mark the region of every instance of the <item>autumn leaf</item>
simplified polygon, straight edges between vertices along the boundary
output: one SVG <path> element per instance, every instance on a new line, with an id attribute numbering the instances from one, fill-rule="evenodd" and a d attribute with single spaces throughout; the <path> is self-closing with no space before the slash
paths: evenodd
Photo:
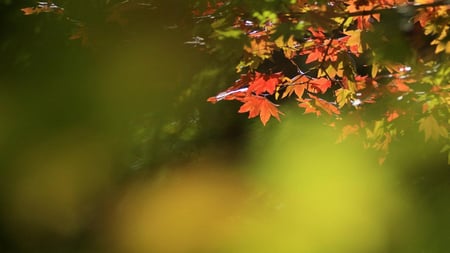
<path id="1" fill-rule="evenodd" d="M 266 92 L 272 95 L 275 91 L 277 85 L 279 84 L 282 77 L 282 73 L 276 73 L 269 75 L 264 74 L 257 72 L 256 73 L 254 78 L 249 84 L 248 92 L 253 92 L 257 94 L 261 94 L 265 92 Z"/>
<path id="2" fill-rule="evenodd" d="M 324 111 L 330 115 L 335 114 L 340 114 L 340 112 L 338 108 L 333 105 L 329 102 L 325 100 L 309 94 L 310 97 L 315 100 L 315 105 L 320 108 Z"/>
<path id="3" fill-rule="evenodd" d="M 347 31 L 344 33 L 349 36 L 349 38 L 346 43 L 346 44 L 349 48 L 350 52 L 351 52 L 356 55 L 358 55 L 363 52 L 363 49 L 361 41 L 361 30 L 357 29 L 359 30 L 355 30 Z"/>
<path id="4" fill-rule="evenodd" d="M 398 112 L 396 111 L 398 110 L 392 110 L 394 111 L 389 111 L 386 113 L 387 121 L 387 122 L 391 122 L 400 116 Z"/>
<path id="5" fill-rule="evenodd" d="M 273 51 L 274 43 L 271 42 L 261 38 L 255 38 L 251 39 L 250 44 L 249 46 L 245 45 L 244 50 L 246 51 L 250 54 L 262 58 L 260 59 L 265 59 L 270 58 L 272 51 Z M 240 33 L 240 31 L 239 30 L 235 30 L 235 31 Z"/>
<path id="6" fill-rule="evenodd" d="M 24 15 L 30 15 L 35 14 L 36 10 L 35 12 L 35 8 L 31 7 L 26 7 L 28 8 L 23 8 L 20 10 L 24 12 Z"/>
<path id="7" fill-rule="evenodd" d="M 285 56 L 289 59 L 290 59 L 294 58 L 297 54 L 297 49 L 296 51 L 297 43 L 295 40 L 293 35 L 291 35 L 286 42 L 283 36 L 278 37 L 275 41 L 276 46 L 282 49 L 284 53 Z"/>
<path id="8" fill-rule="evenodd" d="M 312 62 L 316 61 L 322 58 L 322 53 L 318 48 L 314 48 L 316 49 L 311 50 L 308 55 L 306 60 L 305 63 L 308 64 Z"/>
<path id="9" fill-rule="evenodd" d="M 393 93 L 400 92 L 407 92 L 411 91 L 411 89 L 405 82 L 405 80 L 399 79 L 395 79 L 391 81 L 391 82 L 387 87 L 388 91 Z"/>
<path id="10" fill-rule="evenodd" d="M 314 89 L 315 89 L 319 90 L 322 94 L 326 92 L 331 86 L 332 85 L 331 80 L 330 80 L 326 78 L 317 78 L 319 79 L 314 79 L 310 81 L 310 83 Z"/>
<path id="11" fill-rule="evenodd" d="M 294 91 L 298 98 L 302 98 L 303 95 L 306 88 L 306 85 L 304 84 L 299 84 L 294 86 Z"/>
<path id="12" fill-rule="evenodd" d="M 350 90 L 342 88 L 336 90 L 335 95 L 336 93 L 336 101 L 338 105 L 339 108 L 341 108 L 346 104 L 347 104 L 352 94 L 352 93 Z"/>
<path id="13" fill-rule="evenodd" d="M 241 113 L 249 112 L 248 118 L 253 118 L 259 115 L 262 123 L 266 125 L 271 116 L 275 117 L 276 119 L 280 120 L 279 115 L 281 112 L 277 109 L 275 104 L 274 104 L 264 97 L 258 96 L 249 96 L 244 98 L 244 104 L 240 108 L 238 112 Z"/>
<path id="14" fill-rule="evenodd" d="M 313 113 L 320 117 L 321 113 L 316 107 L 311 104 L 310 99 L 299 99 L 301 98 L 297 99 L 299 102 L 298 106 L 305 109 L 304 114 L 308 114 Z"/>
<path id="15" fill-rule="evenodd" d="M 309 30 L 308 31 L 312 34 L 313 37 L 320 39 L 326 39 L 326 37 L 324 33 L 324 29 L 320 27 L 316 28 L 311 27 L 307 29 Z"/>
<path id="16" fill-rule="evenodd" d="M 328 77 L 333 79 L 337 76 L 339 77 L 343 77 L 344 69 L 344 62 L 342 61 L 336 61 L 338 62 L 333 62 L 328 64 L 328 65 L 325 69 L 323 68 L 319 68 L 317 77 Z"/>
<path id="17" fill-rule="evenodd" d="M 282 93 L 282 98 L 285 98 L 292 95 L 294 92 L 298 98 L 302 98 L 303 95 L 305 90 L 307 87 L 307 85 L 303 83 L 300 84 L 290 83 L 286 88 L 283 94 Z"/>

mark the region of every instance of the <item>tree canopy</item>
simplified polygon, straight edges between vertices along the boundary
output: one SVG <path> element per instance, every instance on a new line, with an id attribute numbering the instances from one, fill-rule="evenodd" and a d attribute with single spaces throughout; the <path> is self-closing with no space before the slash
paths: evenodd
<path id="1" fill-rule="evenodd" d="M 213 103 L 223 100 L 234 100 L 241 103 L 238 113 L 248 113 L 249 118 L 259 117 L 265 126 L 272 116 L 280 121 L 284 106 L 289 106 L 293 100 L 305 114 L 313 114 L 326 120 L 327 124 L 342 130 L 338 142 L 352 135 L 358 135 L 363 138 L 364 145 L 380 151 L 382 162 L 389 151 L 389 143 L 407 133 L 418 131 L 423 133 L 425 141 L 436 141 L 441 143 L 443 152 L 449 150 L 449 108 L 450 40 L 449 29 L 450 9 L 448 1 L 420 0 L 416 1 L 398 0 L 372 1 L 347 0 L 325 1 L 290 0 L 276 1 L 204 1 L 190 1 L 174 15 L 174 24 L 165 28 L 191 27 L 192 35 L 185 43 L 223 60 L 234 63 L 235 68 L 223 71 L 236 72 L 236 81 L 207 100 Z M 70 15 L 70 10 L 65 11 L 65 6 L 49 1 L 21 9 L 25 15 L 50 13 L 62 16 L 75 27 L 70 39 L 79 39 L 84 46 L 96 46 L 95 36 L 90 33 L 89 20 L 84 21 Z M 104 20 L 126 27 L 130 10 L 149 10 L 161 8 L 162 3 L 149 1 L 126 1 L 122 2 L 106 1 Z"/>

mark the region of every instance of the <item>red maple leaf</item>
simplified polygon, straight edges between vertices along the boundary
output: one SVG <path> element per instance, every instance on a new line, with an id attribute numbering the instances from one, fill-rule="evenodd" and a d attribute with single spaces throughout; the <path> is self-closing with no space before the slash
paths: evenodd
<path id="1" fill-rule="evenodd" d="M 319 90 L 321 93 L 325 93 L 328 89 L 329 88 L 330 88 L 332 84 L 330 80 L 326 78 L 322 77 L 323 78 L 314 79 L 310 81 L 312 88 Z"/>
<path id="2" fill-rule="evenodd" d="M 253 92 L 257 94 L 261 94 L 265 92 L 266 92 L 272 95 L 275 91 L 277 85 L 279 84 L 282 77 L 282 73 L 281 72 L 268 75 L 257 72 L 256 73 L 254 79 L 249 84 L 248 92 Z"/>
<path id="3" fill-rule="evenodd" d="M 264 97 L 258 96 L 249 96 L 244 98 L 244 104 L 240 108 L 238 112 L 241 113 L 249 112 L 248 118 L 253 118 L 259 115 L 262 123 L 266 125 L 271 116 L 275 117 L 276 119 L 280 120 L 279 115 L 281 112 L 277 109 L 275 104 L 274 104 Z"/>

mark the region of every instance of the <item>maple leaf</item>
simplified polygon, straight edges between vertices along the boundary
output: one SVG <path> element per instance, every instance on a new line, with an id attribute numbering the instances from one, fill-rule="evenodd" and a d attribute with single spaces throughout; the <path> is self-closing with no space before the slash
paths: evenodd
<path id="1" fill-rule="evenodd" d="M 282 49 L 284 53 L 284 54 L 288 59 L 292 59 L 293 58 L 297 55 L 297 51 L 296 49 L 298 45 L 298 44 L 295 40 L 293 35 L 291 35 L 286 42 L 284 39 L 284 36 L 282 36 L 278 37 L 275 41 L 276 46 Z"/>
<path id="2" fill-rule="evenodd" d="M 311 86 L 315 89 L 319 90 L 322 94 L 326 92 L 331 86 L 332 85 L 331 80 L 330 80 L 326 78 L 317 78 L 319 79 L 314 79 L 310 81 Z"/>
<path id="3" fill-rule="evenodd" d="M 279 114 L 283 114 L 275 107 L 277 106 L 264 97 L 258 96 L 248 96 L 243 99 L 244 103 L 240 108 L 238 112 L 241 113 L 249 112 L 248 118 L 253 118 L 259 115 L 262 123 L 266 125 L 271 116 L 275 117 L 275 118 L 280 121 Z"/>
<path id="4" fill-rule="evenodd" d="M 320 110 L 319 110 L 314 106 L 311 104 L 310 99 L 302 99 L 301 98 L 297 99 L 299 102 L 298 106 L 305 109 L 304 114 L 308 114 L 313 113 L 317 115 L 315 116 L 320 116 L 321 114 Z"/>
<path id="5" fill-rule="evenodd" d="M 282 99 L 288 96 L 290 96 L 294 93 L 296 94 L 298 98 L 302 98 L 302 97 L 304 93 L 305 89 L 307 89 L 307 84 L 310 80 L 311 79 L 307 76 L 302 74 L 296 76 L 291 79 L 286 77 L 283 78 L 283 81 L 288 81 L 284 83 L 283 84 L 288 87 L 286 87 L 286 89 L 282 95 Z"/>
<path id="6" fill-rule="evenodd" d="M 346 31 L 345 34 L 349 36 L 348 40 L 347 40 L 346 44 L 349 48 L 350 52 L 351 52 L 356 55 L 358 55 L 363 52 L 363 47 L 361 43 L 361 30 L 354 30 L 350 31 Z"/>
<path id="7" fill-rule="evenodd" d="M 308 55 L 307 59 L 305 61 L 306 64 L 308 64 L 312 62 L 316 61 L 322 58 L 322 52 L 317 48 L 316 48 L 312 50 L 311 51 Z"/>
<path id="8" fill-rule="evenodd" d="M 335 95 L 336 93 L 336 101 L 338 105 L 339 108 L 341 108 L 350 101 L 351 95 L 352 97 L 353 92 L 349 90 L 344 88 L 339 88 L 341 89 L 336 90 Z"/>
<path id="9" fill-rule="evenodd" d="M 431 137 L 433 140 L 437 140 L 441 136 L 445 138 L 448 138 L 448 133 L 447 129 L 443 126 L 440 126 L 439 124 L 433 115 L 429 115 L 429 116 L 424 117 L 419 120 L 419 131 L 423 131 L 425 135 L 425 141 L 428 141 Z"/>
<path id="10" fill-rule="evenodd" d="M 275 91 L 277 85 L 279 84 L 282 77 L 282 73 L 281 72 L 272 74 L 271 75 L 267 75 L 257 72 L 256 72 L 254 80 L 249 83 L 249 87 L 248 90 L 250 92 L 254 92 L 257 94 L 261 94 L 265 92 L 266 92 L 272 95 Z"/>
<path id="11" fill-rule="evenodd" d="M 244 48 L 245 51 L 252 55 L 260 57 L 261 59 L 265 59 L 270 58 L 271 55 L 273 50 L 274 45 L 275 44 L 262 38 L 255 38 L 251 39 L 250 44 L 249 46 L 245 45 Z"/>
<path id="12" fill-rule="evenodd" d="M 340 112 L 338 108 L 333 105 L 329 102 L 325 100 L 309 94 L 310 97 L 315 100 L 315 105 L 320 108 L 324 111 L 330 115 L 335 114 L 340 114 Z"/>

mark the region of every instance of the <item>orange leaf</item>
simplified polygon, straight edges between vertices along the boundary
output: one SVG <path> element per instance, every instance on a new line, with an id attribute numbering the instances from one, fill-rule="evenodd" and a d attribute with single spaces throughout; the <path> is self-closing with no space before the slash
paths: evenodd
<path id="1" fill-rule="evenodd" d="M 388 111 L 386 115 L 387 117 L 387 121 L 390 122 L 394 120 L 399 117 L 399 113 L 395 110 L 389 112 Z"/>
<path id="2" fill-rule="evenodd" d="M 407 92 L 411 91 L 411 88 L 407 85 L 406 85 L 404 80 L 400 79 L 394 79 L 387 87 L 389 91 L 393 93 L 398 92 Z"/>
<path id="3" fill-rule="evenodd" d="M 318 79 L 314 79 L 310 82 L 313 88 L 318 89 L 321 93 L 325 93 L 331 86 L 331 81 L 329 79 L 325 78 L 320 78 Z"/>
<path id="4" fill-rule="evenodd" d="M 217 103 L 218 101 L 216 97 L 215 96 L 213 97 L 209 97 L 207 100 L 207 102 L 209 102 L 213 104 Z"/>
<path id="5" fill-rule="evenodd" d="M 277 106 L 265 98 L 260 96 L 250 96 L 245 98 L 244 99 L 244 104 L 240 108 L 238 112 L 241 113 L 249 112 L 248 118 L 252 118 L 259 115 L 262 122 L 265 126 L 272 115 L 274 117 L 280 121 L 279 114 L 281 114 L 276 107 Z"/>
<path id="6" fill-rule="evenodd" d="M 294 91 L 298 98 L 302 98 L 303 95 L 306 88 L 306 85 L 304 84 L 298 84 L 300 85 L 295 85 L 294 87 Z"/>
<path id="7" fill-rule="evenodd" d="M 307 58 L 305 62 L 306 64 L 319 60 L 322 56 L 322 54 L 320 50 L 316 49 L 315 49 L 309 53 Z"/>
<path id="8" fill-rule="evenodd" d="M 325 100 L 309 94 L 309 96 L 315 100 L 315 105 L 323 110 L 330 115 L 335 114 L 340 114 L 340 112 L 338 108 L 333 105 L 329 102 Z"/>
<path id="9" fill-rule="evenodd" d="M 24 12 L 24 15 L 31 15 L 35 13 L 36 12 L 35 8 L 31 7 L 26 7 L 28 8 L 23 8 L 20 10 Z"/>
<path id="10" fill-rule="evenodd" d="M 302 99 L 298 99 L 299 103 L 299 107 L 304 108 L 305 108 L 305 110 L 304 114 L 306 114 L 313 113 L 317 115 L 315 116 L 320 116 L 321 114 L 321 112 L 315 107 L 310 103 L 310 100 Z"/>
<path id="11" fill-rule="evenodd" d="M 313 36 L 313 37 L 321 39 L 325 39 L 326 37 L 324 33 L 324 32 L 323 28 L 320 27 L 316 28 L 316 31 L 313 27 L 309 27 L 311 28 L 308 28 L 308 30 Z"/>
<path id="12" fill-rule="evenodd" d="M 265 92 L 266 92 L 272 95 L 275 91 L 276 87 L 280 82 L 282 75 L 281 73 L 277 73 L 269 75 L 261 74 L 263 73 L 256 72 L 256 74 L 254 80 L 249 83 L 249 86 L 248 91 L 250 92 L 254 92 L 257 94 L 261 94 Z"/>

